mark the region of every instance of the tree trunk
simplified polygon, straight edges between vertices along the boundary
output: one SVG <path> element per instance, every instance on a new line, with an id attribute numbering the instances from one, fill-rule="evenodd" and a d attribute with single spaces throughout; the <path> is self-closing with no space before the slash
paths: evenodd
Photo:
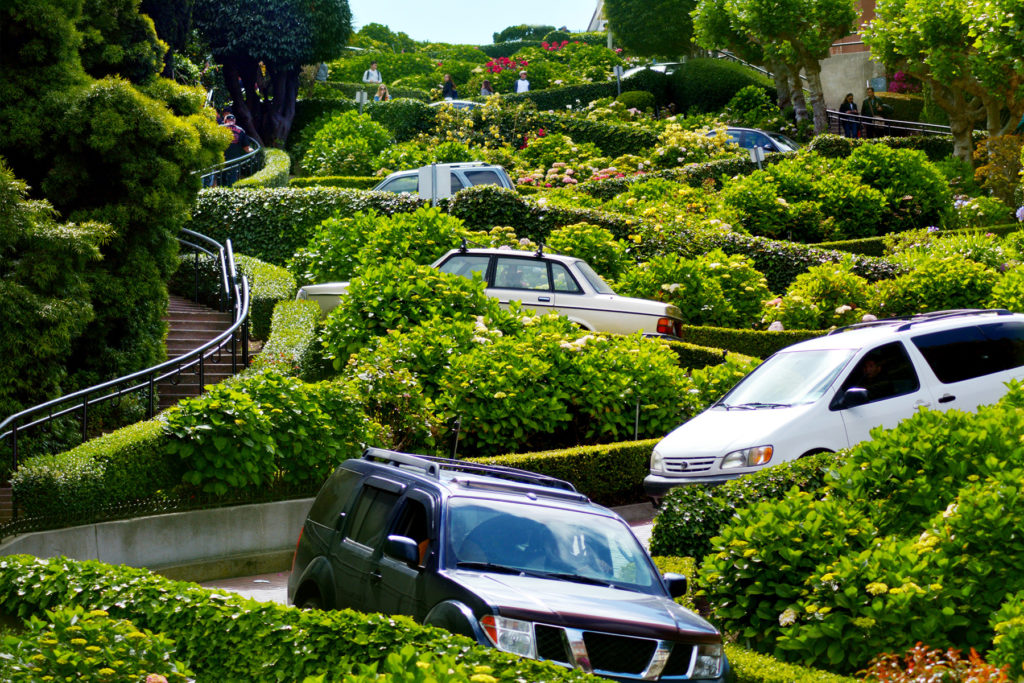
<path id="1" fill-rule="evenodd" d="M 773 75 L 777 93 L 777 103 L 780 109 L 785 109 L 791 106 L 793 100 L 786 68 L 781 62 L 776 61 L 772 61 L 769 65 Z"/>
<path id="2" fill-rule="evenodd" d="M 828 133 L 828 120 L 826 104 L 824 98 L 820 75 L 820 63 L 813 59 L 808 61 L 803 65 L 808 81 L 808 86 L 810 93 L 815 134 Z"/>
<path id="3" fill-rule="evenodd" d="M 973 166 L 973 146 L 972 135 L 974 124 L 985 116 L 985 109 L 977 102 L 969 101 L 964 91 L 958 88 L 951 88 L 928 78 L 932 86 L 932 95 L 936 104 L 946 111 L 949 117 L 951 131 L 954 141 L 954 147 L 953 156 Z"/>
<path id="4" fill-rule="evenodd" d="M 272 97 L 264 100 L 260 125 L 260 130 L 264 140 L 271 146 L 283 144 L 287 139 L 294 119 L 299 86 L 300 69 L 296 67 L 275 69 L 268 69 Z"/>
<path id="5" fill-rule="evenodd" d="M 798 123 L 808 118 L 806 102 L 800 77 L 799 70 L 791 65 L 786 65 L 785 68 L 789 85 L 796 120 Z"/>

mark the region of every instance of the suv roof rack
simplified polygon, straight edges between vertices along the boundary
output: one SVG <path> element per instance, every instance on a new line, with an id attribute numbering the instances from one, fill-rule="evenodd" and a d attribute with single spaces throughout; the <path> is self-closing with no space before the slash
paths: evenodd
<path id="1" fill-rule="evenodd" d="M 905 316 L 900 316 L 852 324 L 838 328 L 829 332 L 827 336 L 851 330 L 882 326 L 889 326 L 901 323 L 897 329 L 898 333 L 909 329 L 915 324 L 962 316 L 989 314 L 1001 315 L 1012 315 L 1008 309 L 950 309 L 952 310 L 935 311 Z"/>
<path id="2" fill-rule="evenodd" d="M 412 467 L 421 470 L 429 476 L 439 479 L 441 470 L 453 471 L 492 477 L 527 486 L 537 486 L 564 491 L 585 499 L 570 482 L 521 469 L 498 465 L 490 465 L 447 458 L 409 454 L 372 447 L 367 447 L 362 455 L 363 459 L 390 463 L 397 467 L 402 466 Z M 525 492 L 531 490 L 523 485 L 508 489 Z M 459 480 L 465 482 L 470 480 Z"/>

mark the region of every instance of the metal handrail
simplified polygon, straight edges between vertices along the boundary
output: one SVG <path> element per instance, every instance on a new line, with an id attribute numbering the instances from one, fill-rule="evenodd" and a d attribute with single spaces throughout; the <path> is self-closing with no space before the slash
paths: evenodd
<path id="1" fill-rule="evenodd" d="M 883 129 L 886 135 L 910 135 L 914 134 L 935 135 L 952 135 L 950 127 L 938 124 L 905 121 L 886 118 L 878 119 L 860 114 L 854 114 L 826 109 L 830 130 L 834 121 L 840 129 L 843 122 L 852 122 L 862 125 Z"/>
<path id="2" fill-rule="evenodd" d="M 219 163 L 202 171 L 200 176 L 204 187 L 229 186 L 241 179 L 251 176 L 263 168 L 265 164 L 265 151 L 258 141 L 250 139 L 255 146 L 252 151 L 234 159 Z"/>
<path id="3" fill-rule="evenodd" d="M 80 416 L 82 441 L 87 440 L 89 407 L 147 389 L 147 419 L 155 414 L 155 387 L 160 382 L 178 376 L 194 368 L 199 376 L 199 393 L 203 391 L 206 361 L 230 344 L 232 373 L 238 372 L 238 345 L 241 341 L 243 367 L 248 367 L 248 344 L 249 286 L 247 278 L 237 276 L 231 243 L 229 239 L 222 245 L 211 238 L 191 230 L 181 229 L 186 239 L 179 237 L 179 242 L 196 249 L 210 256 L 217 256 L 221 267 L 222 309 L 225 303 L 231 303 L 232 325 L 226 330 L 201 346 L 181 356 L 119 378 L 79 390 L 16 413 L 0 422 L 0 443 L 11 441 L 11 472 L 18 468 L 18 433 L 77 412 Z"/>

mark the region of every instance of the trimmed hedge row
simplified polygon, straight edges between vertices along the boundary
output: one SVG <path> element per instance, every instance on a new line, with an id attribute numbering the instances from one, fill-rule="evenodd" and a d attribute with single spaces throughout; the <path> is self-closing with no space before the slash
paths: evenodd
<path id="1" fill-rule="evenodd" d="M 319 305 L 314 301 L 281 300 L 274 306 L 271 323 L 269 338 L 251 365 L 254 370 L 273 368 L 283 373 L 296 375 L 304 379 L 318 376 L 322 360 L 318 350 L 317 337 L 322 313 Z"/>
<path id="2" fill-rule="evenodd" d="M 835 469 L 844 456 L 844 453 L 823 453 L 778 464 L 727 482 L 721 486 L 691 485 L 674 488 L 663 498 L 660 512 L 655 521 L 650 544 L 652 554 L 702 558 L 712 549 L 711 539 L 719 534 L 719 529 L 731 520 L 736 509 L 767 500 L 779 500 L 794 486 L 813 493 L 823 487 L 826 475 L 831 470 Z"/>
<path id="3" fill-rule="evenodd" d="M 11 477 L 14 500 L 24 514 L 66 519 L 69 524 L 78 524 L 97 510 L 152 497 L 159 491 L 176 486 L 181 481 L 181 472 L 173 462 L 161 457 L 165 440 L 161 423 L 156 419 L 137 423 L 100 436 L 63 453 L 38 456 L 22 463 Z"/>
<path id="4" fill-rule="evenodd" d="M 274 148 L 266 148 L 265 153 L 265 165 L 261 170 L 251 176 L 242 179 L 231 186 L 235 188 L 272 187 L 284 187 L 288 185 L 291 163 L 291 159 L 286 151 Z"/>
<path id="5" fill-rule="evenodd" d="M 679 112 L 685 112 L 694 109 L 704 112 L 711 112 L 723 109 L 739 90 L 750 85 L 761 87 L 770 95 L 772 101 L 776 100 L 775 84 L 768 77 L 739 63 L 716 58 L 691 58 L 671 75 L 670 80 L 673 95 Z"/>
<path id="6" fill-rule="evenodd" d="M 779 661 L 767 655 L 760 654 L 740 647 L 734 644 L 726 643 L 725 650 L 736 677 L 737 683 L 855 683 L 863 680 L 843 676 L 808 667 L 804 667 Z"/>
<path id="7" fill-rule="evenodd" d="M 820 248 L 841 251 L 871 256 L 884 256 L 884 237 L 875 237 L 819 243 L 811 245 Z M 940 236 L 951 236 L 960 234 L 981 233 L 990 233 L 1001 237 L 1021 230 L 1020 224 L 1007 224 L 1005 225 L 980 227 L 955 230 L 946 230 L 939 232 Z"/>
<path id="8" fill-rule="evenodd" d="M 756 358 L 764 359 L 779 350 L 796 343 L 823 335 L 827 331 L 794 330 L 766 331 L 687 325 L 682 326 L 682 338 L 696 349 L 709 348 L 715 350 L 726 350 Z"/>
<path id="9" fill-rule="evenodd" d="M 288 183 L 289 187 L 301 188 L 310 187 L 333 187 L 368 190 L 376 186 L 382 179 L 376 176 L 310 176 L 291 178 Z"/>
<path id="10" fill-rule="evenodd" d="M 25 619 L 62 606 L 105 611 L 112 617 L 129 620 L 140 628 L 163 634 L 175 642 L 177 656 L 202 680 L 228 682 L 271 681 L 292 682 L 323 674 L 332 681 L 349 671 L 359 673 L 359 665 L 382 663 L 411 644 L 417 651 L 450 660 L 454 680 L 486 680 L 476 677 L 488 671 L 490 681 L 595 681 L 604 680 L 581 672 L 479 646 L 471 639 L 436 628 L 419 625 L 408 617 L 358 613 L 350 610 L 333 611 L 305 610 L 245 598 L 236 594 L 205 589 L 191 583 L 173 581 L 142 569 L 109 566 L 95 561 L 78 562 L 64 558 L 42 560 L 22 555 L 0 558 L 0 604 L 7 615 Z M 415 672 L 417 663 L 410 661 L 407 666 Z"/>
<path id="11" fill-rule="evenodd" d="M 832 134 L 822 134 L 814 137 L 806 148 L 826 157 L 839 158 L 849 156 L 856 147 L 868 144 L 884 144 L 895 149 L 909 149 L 923 151 L 930 161 L 940 161 L 952 155 L 953 151 L 953 140 L 951 136 L 939 135 L 914 135 L 902 137 L 885 136 L 878 138 L 849 138 Z"/>
<path id="12" fill-rule="evenodd" d="M 341 97 L 354 100 L 356 92 L 365 91 L 368 95 L 368 99 L 372 101 L 377 89 L 369 84 L 361 83 L 334 81 L 328 81 L 316 86 L 315 96 L 328 92 L 337 92 Z M 404 98 L 420 100 L 425 102 L 431 99 L 429 92 L 418 88 L 396 87 L 389 86 L 388 91 L 393 99 Z"/>

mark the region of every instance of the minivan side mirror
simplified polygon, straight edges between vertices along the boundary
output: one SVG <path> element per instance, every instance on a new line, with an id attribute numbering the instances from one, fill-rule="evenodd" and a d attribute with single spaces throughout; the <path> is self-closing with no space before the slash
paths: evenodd
<path id="1" fill-rule="evenodd" d="M 418 566 L 419 560 L 419 551 L 417 543 L 412 539 L 404 536 L 394 535 L 388 535 L 383 552 L 390 557 L 400 560 L 410 567 Z"/>
<path id="2" fill-rule="evenodd" d="M 868 403 L 869 398 L 867 389 L 859 387 L 850 387 L 841 395 L 835 405 L 835 409 L 845 409 L 859 406 Z"/>
<path id="3" fill-rule="evenodd" d="M 664 580 L 669 592 L 670 596 L 674 598 L 686 595 L 688 588 L 688 580 L 686 576 L 680 574 L 668 572 L 663 575 Z"/>

